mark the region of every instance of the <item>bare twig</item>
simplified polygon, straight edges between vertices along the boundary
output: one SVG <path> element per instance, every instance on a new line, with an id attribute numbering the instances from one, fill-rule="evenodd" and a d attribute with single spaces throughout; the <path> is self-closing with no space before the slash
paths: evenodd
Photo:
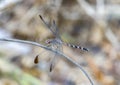
<path id="1" fill-rule="evenodd" d="M 43 45 L 35 42 L 22 40 L 16 39 L 2 38 L 1 37 L 0 41 L 6 41 L 11 42 L 15 42 L 19 43 L 28 44 L 40 47 L 53 52 L 56 53 L 66 59 L 70 62 L 74 64 L 75 65 L 80 68 L 80 69 L 88 79 L 90 81 L 91 85 L 94 85 L 93 82 L 85 70 L 77 63 L 70 58 L 64 54 L 56 50 L 53 50 L 53 49 Z"/>

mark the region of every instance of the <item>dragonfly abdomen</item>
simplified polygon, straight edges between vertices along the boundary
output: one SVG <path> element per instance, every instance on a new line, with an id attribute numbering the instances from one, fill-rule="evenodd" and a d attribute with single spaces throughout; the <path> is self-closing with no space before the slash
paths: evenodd
<path id="1" fill-rule="evenodd" d="M 85 51 L 90 51 L 88 49 L 83 47 L 71 44 L 65 43 L 64 42 L 65 45 L 73 48 L 79 49 Z"/>

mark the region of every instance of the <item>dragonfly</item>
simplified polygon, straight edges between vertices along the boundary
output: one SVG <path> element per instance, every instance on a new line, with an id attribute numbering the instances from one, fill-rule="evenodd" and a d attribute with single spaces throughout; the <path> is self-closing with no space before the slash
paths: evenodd
<path id="1" fill-rule="evenodd" d="M 63 42 L 59 34 L 59 31 L 54 19 L 52 22 L 53 23 L 46 23 L 42 16 L 40 14 L 39 16 L 40 18 L 45 25 L 46 27 L 47 25 L 47 27 L 52 33 L 55 37 L 54 39 L 50 39 L 46 40 L 46 42 L 51 48 L 60 52 L 64 52 L 62 50 L 62 48 L 63 50 L 62 45 L 68 46 L 73 48 L 82 50 L 83 51 L 87 51 L 85 52 L 89 51 L 87 48 L 75 45 Z M 50 62 L 50 66 L 49 71 L 51 72 L 55 66 L 56 63 L 58 59 L 57 54 L 55 53 Z M 35 65 L 36 64 L 39 63 L 39 55 L 37 55 L 34 60 Z"/>
<path id="2" fill-rule="evenodd" d="M 64 54 L 62 50 L 63 49 L 62 47 L 63 45 L 78 49 L 82 50 L 83 51 L 88 51 L 86 52 L 90 51 L 86 48 L 79 46 L 70 44 L 63 42 L 59 34 L 58 28 L 55 22 L 55 20 L 52 21 L 52 23 L 46 23 L 44 19 L 43 19 L 41 15 L 39 15 L 39 16 L 42 21 L 53 34 L 55 37 L 54 39 L 50 39 L 46 40 L 46 43 L 49 45 L 47 46 L 52 48 L 46 48 L 48 47 L 35 42 L 28 41 L 16 39 L 2 38 L 0 38 L 0 41 L 7 41 L 21 43 L 33 45 L 41 47 L 51 51 L 52 50 L 54 54 L 55 55 L 51 58 L 49 71 L 51 72 L 54 68 L 56 64 L 59 57 L 58 56 L 58 55 L 63 56 L 68 60 L 74 64 L 75 65 L 79 67 L 80 69 L 88 79 L 90 81 L 91 85 L 94 85 L 93 81 L 91 79 L 85 70 L 76 62 L 67 56 L 65 55 Z M 39 63 L 39 55 L 37 55 L 34 60 L 34 63 L 37 64 Z"/>

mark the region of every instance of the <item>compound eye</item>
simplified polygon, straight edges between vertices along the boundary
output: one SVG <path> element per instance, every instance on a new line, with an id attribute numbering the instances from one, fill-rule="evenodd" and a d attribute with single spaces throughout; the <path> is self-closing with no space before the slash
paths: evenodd
<path id="1" fill-rule="evenodd" d="M 50 41 L 46 42 L 49 44 L 50 44 Z"/>
<path id="2" fill-rule="evenodd" d="M 46 43 L 49 44 L 51 43 L 51 40 L 46 40 Z"/>

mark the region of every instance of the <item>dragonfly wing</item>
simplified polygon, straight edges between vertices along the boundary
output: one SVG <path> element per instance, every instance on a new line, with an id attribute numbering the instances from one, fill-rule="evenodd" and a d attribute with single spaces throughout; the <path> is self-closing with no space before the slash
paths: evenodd
<path id="1" fill-rule="evenodd" d="M 47 23 L 40 14 L 39 16 L 40 18 L 45 25 L 53 34 L 54 35 L 56 35 L 55 31 L 53 30 L 51 24 Z"/>
<path id="2" fill-rule="evenodd" d="M 51 24 L 51 28 L 53 31 L 55 35 L 55 37 L 61 39 L 59 34 L 59 30 L 56 24 L 55 20 L 53 20 Z"/>
<path id="3" fill-rule="evenodd" d="M 51 21 L 49 25 L 46 21 L 45 23 L 45 20 L 41 17 L 43 16 L 39 15 L 40 18 L 47 27 L 53 34 L 56 38 L 60 38 L 59 33 L 59 31 L 55 22 L 55 20 L 53 20 L 52 23 Z"/>
<path id="4" fill-rule="evenodd" d="M 39 62 L 39 56 L 44 55 L 42 54 L 46 54 L 44 53 L 48 51 L 46 50 L 42 50 L 39 54 L 35 56 L 34 60 L 34 64 L 38 64 Z M 50 47 L 48 44 L 47 47 Z"/>
<path id="5" fill-rule="evenodd" d="M 45 50 L 42 50 L 39 54 L 35 56 L 34 61 L 35 64 L 38 64 L 40 60 L 39 61 L 39 57 L 44 55 L 45 57 L 45 54 L 49 51 Z M 50 47 L 48 44 L 47 47 Z"/>
<path id="6" fill-rule="evenodd" d="M 54 69 L 55 65 L 57 62 L 57 58 L 58 58 L 56 54 L 55 54 L 51 60 L 50 65 L 50 72 Z"/>
<path id="7" fill-rule="evenodd" d="M 56 52 L 51 60 L 50 65 L 50 72 L 53 70 L 56 64 L 59 60 L 59 56 Z M 64 52 L 62 50 L 62 45 L 58 43 L 57 43 L 53 45 L 53 48 L 58 51 L 60 52 Z"/>

